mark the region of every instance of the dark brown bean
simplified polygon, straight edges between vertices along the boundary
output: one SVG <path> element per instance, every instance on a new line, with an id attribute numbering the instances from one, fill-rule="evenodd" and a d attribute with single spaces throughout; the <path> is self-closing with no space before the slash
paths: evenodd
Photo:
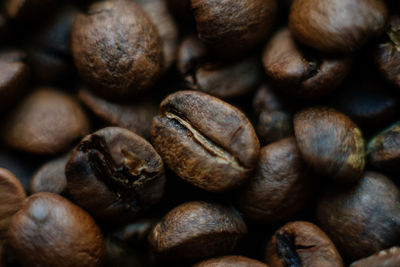
<path id="1" fill-rule="evenodd" d="M 112 102 L 97 96 L 86 89 L 81 89 L 78 96 L 82 103 L 94 113 L 98 117 L 109 125 L 112 126 L 116 126 L 126 128 L 147 139 L 150 139 L 150 130 L 153 117 L 157 115 L 158 109 L 158 103 L 154 99 L 142 97 L 136 101 L 132 101 L 128 103 L 124 103 Z"/>
<path id="2" fill-rule="evenodd" d="M 208 51 L 204 44 L 194 35 L 189 35 L 184 38 L 180 45 L 178 50 L 177 61 L 177 67 L 181 74 L 187 75 L 188 74 L 192 74 L 200 64 L 204 63 L 208 59 L 209 55 Z"/>
<path id="3" fill-rule="evenodd" d="M 224 1 L 202 0 L 191 0 L 191 4 L 195 19 L 199 38 L 216 52 L 218 56 L 232 57 L 245 52 L 261 42 L 267 35 L 273 26 L 277 11 L 277 4 L 275 0 L 228 0 Z"/>
<path id="4" fill-rule="evenodd" d="M 363 259 L 357 261 L 351 264 L 350 267 L 362 267 L 366 266 L 371 267 L 395 267 L 400 266 L 400 248 L 398 247 L 392 247 L 392 248 L 384 250 L 381 251 L 373 255 Z"/>
<path id="5" fill-rule="evenodd" d="M 400 86 L 400 16 L 396 15 L 391 17 L 390 22 L 389 29 L 387 32 L 387 41 L 380 43 L 377 46 L 375 54 L 375 61 L 380 71 L 385 78 L 390 82 L 399 88 Z"/>
<path id="6" fill-rule="evenodd" d="M 81 14 L 76 17 L 72 29 L 72 52 L 75 64 L 81 76 L 96 94 L 112 99 L 131 97 L 150 88 L 155 82 L 159 76 L 162 68 L 162 53 L 161 42 L 156 29 L 142 9 L 131 0 L 116 0 L 114 1 L 104 1 L 95 3 L 89 7 L 88 15 Z"/>
<path id="7" fill-rule="evenodd" d="M 386 129 L 371 139 L 367 145 L 367 154 L 369 163 L 378 168 L 382 170 L 388 171 L 396 174 L 400 167 L 400 121 L 397 122 L 387 129 Z"/>
<path id="8" fill-rule="evenodd" d="M 255 175 L 238 194 L 238 209 L 249 219 L 254 222 L 261 223 L 270 223 L 280 221 L 296 214 L 305 207 L 312 194 L 312 186 L 310 177 L 307 172 L 307 168 L 304 163 L 299 152 L 294 138 L 287 138 L 271 144 L 261 149 L 258 165 Z"/>
<path id="9" fill-rule="evenodd" d="M 268 85 L 264 84 L 258 90 L 253 99 L 253 107 L 258 118 L 256 130 L 261 142 L 265 144 L 268 144 L 293 135 L 292 116 L 288 103 L 285 103 L 281 96 L 275 93 Z"/>
<path id="10" fill-rule="evenodd" d="M 77 204 L 83 207 L 96 217 L 107 222 L 127 222 L 135 217 L 137 213 L 157 203 L 163 195 L 165 182 L 164 167 L 161 158 L 153 148 L 145 139 L 126 129 L 115 127 L 107 127 L 85 137 L 73 151 L 66 166 L 66 174 L 69 193 Z"/>
<path id="11" fill-rule="evenodd" d="M 396 185 L 388 178 L 380 174 L 371 172 L 367 172 L 359 182 L 353 186 L 347 188 L 339 187 L 330 187 L 323 195 L 321 199 L 318 203 L 316 215 L 319 224 L 333 240 L 343 254 L 353 260 L 368 256 L 379 251 L 397 244 L 400 237 L 400 205 L 398 197 L 400 193 Z"/>
<path id="12" fill-rule="evenodd" d="M 149 240 L 152 251 L 159 257 L 165 260 L 181 261 L 199 259 L 213 256 L 221 254 L 230 253 L 234 248 L 238 239 L 247 232 L 246 225 L 240 216 L 235 210 L 216 204 L 201 202 L 189 202 L 181 205 L 170 211 L 155 227 L 149 235 Z"/>
<path id="13" fill-rule="evenodd" d="M 0 168 L 0 243 L 8 238 L 8 231 L 10 223 L 11 217 L 21 208 L 24 201 L 26 197 L 25 191 L 20 182 L 11 172 L 4 168 Z"/>
<path id="14" fill-rule="evenodd" d="M 267 246 L 266 255 L 266 262 L 272 267 L 280 267 L 284 266 L 297 267 L 305 266 L 310 267 L 344 267 L 343 261 L 334 244 L 326 234 L 322 230 L 312 223 L 298 221 L 288 223 L 277 231 L 276 232 Z"/>
<path id="15" fill-rule="evenodd" d="M 240 185 L 248 178 L 256 164 L 260 148 L 259 142 L 252 126 L 244 114 L 234 107 L 214 97 L 196 91 L 180 91 L 169 96 L 161 102 L 160 115 L 154 118 L 151 133 L 152 141 L 155 147 L 165 162 L 179 177 L 188 182 L 207 191 L 218 192 L 227 191 Z"/>
<path id="16" fill-rule="evenodd" d="M 370 38 L 379 36 L 384 31 L 388 17 L 388 12 L 384 1 L 380 0 L 361 0 L 357 1 L 351 0 L 294 0 L 290 10 L 289 23 L 291 31 L 301 42 L 318 50 L 330 53 L 347 53 L 352 52 L 358 49 L 367 42 Z"/>
<path id="17" fill-rule="evenodd" d="M 333 57 L 326 56 L 310 49 L 305 49 L 295 42 L 294 38 L 288 28 L 284 28 L 276 33 L 269 42 L 265 48 L 263 54 L 263 62 L 265 70 L 269 78 L 278 86 L 288 94 L 298 98 L 309 99 L 319 97 L 328 94 L 337 88 L 342 82 L 349 72 L 351 67 L 352 61 L 351 57 Z"/>
<path id="18" fill-rule="evenodd" d="M 192 267 L 268 267 L 267 265 L 263 263 L 253 259 L 248 258 L 241 256 L 224 256 L 222 257 L 209 259 L 196 264 Z"/>
<path id="19" fill-rule="evenodd" d="M 328 177 L 338 182 L 345 183 L 351 183 L 357 181 L 361 176 L 365 167 L 364 146 L 364 141 L 360 130 L 347 116 L 332 109 L 320 107 L 321 108 L 308 108 L 296 114 L 294 120 L 294 130 L 299 149 L 304 159 L 317 173 Z"/>
<path id="20" fill-rule="evenodd" d="M 65 168 L 69 155 L 54 159 L 46 163 L 42 166 L 40 168 L 34 175 L 31 182 L 30 189 L 32 194 L 40 192 L 48 192 L 61 195 L 65 195 L 67 192 L 67 183 L 65 175 Z"/>
<path id="21" fill-rule="evenodd" d="M 2 138 L 7 145 L 18 150 L 35 154 L 45 155 L 56 154 L 65 151 L 73 141 L 87 134 L 88 130 L 88 119 L 76 100 L 70 96 L 62 92 L 49 88 L 38 88 L 21 102 L 7 117 L 2 129 Z"/>
<path id="22" fill-rule="evenodd" d="M 6 51 L 0 54 L 0 69 L 2 70 L 0 73 L 0 110 L 3 110 L 12 106 L 19 99 L 26 89 L 28 85 L 30 78 L 30 70 L 28 66 L 24 63 L 25 59 L 25 54 L 21 51 L 15 50 L 10 51 Z"/>
<path id="23" fill-rule="evenodd" d="M 83 210 L 66 199 L 55 194 L 47 193 L 39 193 L 31 196 L 25 201 L 22 207 L 13 217 L 10 225 L 9 236 L 9 242 L 18 259 L 22 266 L 100 266 L 103 247 L 102 233 L 91 217 Z"/>

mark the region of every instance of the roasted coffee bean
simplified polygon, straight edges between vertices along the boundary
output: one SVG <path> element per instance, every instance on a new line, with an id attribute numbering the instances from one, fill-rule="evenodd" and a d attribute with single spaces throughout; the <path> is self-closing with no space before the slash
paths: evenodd
<path id="1" fill-rule="evenodd" d="M 0 111 L 10 107 L 17 102 L 28 86 L 30 78 L 30 70 L 28 66 L 24 63 L 25 59 L 25 55 L 22 51 L 14 50 L 6 51 L 0 54 L 0 70 L 1 68 L 0 76 Z"/>
<path id="2" fill-rule="evenodd" d="M 25 191 L 19 180 L 12 173 L 6 169 L 0 167 L 0 242 L 5 241 L 8 237 L 8 231 L 11 218 L 22 206 L 22 204 L 26 197 Z"/>
<path id="3" fill-rule="evenodd" d="M 75 140 L 85 135 L 88 131 L 88 119 L 76 100 L 70 96 L 62 92 L 49 88 L 38 88 L 21 102 L 16 107 L 7 117 L 2 127 L 2 138 L 7 145 L 20 151 L 43 155 L 47 155 L 56 154 L 65 151 L 71 144 Z"/>
<path id="4" fill-rule="evenodd" d="M 375 61 L 381 74 L 391 83 L 400 88 L 400 16 L 396 15 L 391 17 L 390 22 L 389 29 L 387 32 L 387 40 L 384 42 L 378 44 L 376 49 L 375 56 Z"/>
<path id="5" fill-rule="evenodd" d="M 114 1 L 104 1 L 95 3 L 89 7 L 88 15 L 81 14 L 76 17 L 72 29 L 72 52 L 75 64 L 81 76 L 96 94 L 111 99 L 131 97 L 150 88 L 158 78 L 162 69 L 162 51 L 161 42 L 156 29 L 142 9 L 131 0 L 116 0 Z"/>
<path id="6" fill-rule="evenodd" d="M 26 42 L 28 43 L 26 48 L 29 52 L 29 62 L 32 67 L 34 78 L 39 82 L 47 84 L 61 83 L 71 76 L 73 64 L 70 49 L 70 43 L 71 27 L 76 15 L 78 14 L 78 9 L 70 4 L 62 7 L 42 26 L 35 31 L 32 37 Z"/>
<path id="7" fill-rule="evenodd" d="M 400 248 L 398 247 L 392 247 L 392 248 L 380 251 L 380 252 L 375 254 L 371 256 L 357 261 L 351 264 L 350 267 L 361 267 L 365 266 L 372 267 L 395 267 L 400 266 Z"/>
<path id="8" fill-rule="evenodd" d="M 331 57 L 320 54 L 319 52 L 304 48 L 295 42 L 294 38 L 288 28 L 284 28 L 276 33 L 266 46 L 263 53 L 263 62 L 265 70 L 268 76 L 274 83 L 277 86 L 283 90 L 288 94 L 298 98 L 309 99 L 319 97 L 328 94 L 337 88 L 342 82 L 349 72 L 351 67 L 352 61 L 351 57 Z"/>
<path id="9" fill-rule="evenodd" d="M 21 209 L 12 218 L 9 231 L 9 242 L 11 247 L 17 256 L 17 260 L 24 266 L 100 266 L 103 247 L 102 233 L 91 217 L 86 212 L 63 197 L 50 193 L 39 193 L 31 196 L 25 201 Z"/>
<path id="10" fill-rule="evenodd" d="M 294 0 L 291 9 L 289 19 L 289 25 L 291 30 L 295 37 L 305 44 L 321 51 L 331 53 L 348 53 L 357 50 L 371 38 L 379 36 L 385 29 L 386 23 L 388 19 L 388 12 L 384 1 L 380 0 L 361 0 L 357 1 L 351 0 Z"/>
<path id="11" fill-rule="evenodd" d="M 40 168 L 34 175 L 30 186 L 30 190 L 32 194 L 40 192 L 48 192 L 61 195 L 65 195 L 67 192 L 67 183 L 65 175 L 65 168 L 69 155 L 54 159 L 46 163 L 42 166 Z"/>
<path id="12" fill-rule="evenodd" d="M 127 224 L 112 231 L 109 235 L 110 238 L 118 241 L 126 246 L 135 247 L 142 247 L 147 245 L 147 239 L 148 235 L 158 220 L 155 218 L 143 218 L 131 223 Z"/>
<path id="13" fill-rule="evenodd" d="M 179 177 L 188 182 L 207 191 L 218 192 L 227 191 L 240 185 L 248 178 L 256 164 L 260 148 L 259 142 L 252 126 L 244 114 L 236 108 L 214 97 L 196 91 L 180 91 L 169 96 L 161 102 L 160 115 L 154 118 L 151 133 L 151 137 L 156 150 L 158 151 L 165 162 Z"/>
<path id="14" fill-rule="evenodd" d="M 287 138 L 271 144 L 261 149 L 258 164 L 255 175 L 238 194 L 238 209 L 249 219 L 257 223 L 268 223 L 280 221 L 294 215 L 300 211 L 305 207 L 313 192 L 311 180 L 307 172 L 307 168 L 304 163 L 299 152 L 294 138 Z"/>
<path id="15" fill-rule="evenodd" d="M 256 130 L 261 142 L 265 144 L 268 144 L 293 135 L 292 119 L 292 115 L 288 107 L 287 103 L 285 103 L 281 96 L 277 95 L 269 86 L 264 84 L 258 90 L 253 99 L 253 107 L 257 117 L 258 118 Z"/>
<path id="16" fill-rule="evenodd" d="M 151 266 L 148 261 L 146 255 L 146 250 L 142 251 L 135 248 L 127 247 L 122 244 L 117 240 L 113 239 L 113 237 L 106 237 L 104 241 L 104 254 L 103 267 L 114 267 L 116 266 L 121 267 L 144 266 Z"/>
<path id="17" fill-rule="evenodd" d="M 267 265 L 263 263 L 256 260 L 241 256 L 224 256 L 222 257 L 209 259 L 196 264 L 192 267 L 268 267 Z"/>
<path id="18" fill-rule="evenodd" d="M 388 171 L 396 174 L 400 167 L 400 121 L 394 124 L 377 135 L 370 140 L 367 146 L 367 154 L 369 163 L 378 168 L 384 171 Z"/>
<path id="19" fill-rule="evenodd" d="M 351 183 L 357 181 L 361 176 L 365 167 L 364 146 L 364 141 L 360 129 L 345 115 L 329 108 L 320 107 L 318 108 L 308 108 L 296 114 L 294 120 L 294 130 L 299 149 L 304 159 L 318 174 L 326 176 L 338 182 L 345 183 Z"/>
<path id="20" fill-rule="evenodd" d="M 5 10 L 8 17 L 19 21 L 34 20 L 39 20 L 43 19 L 43 16 L 47 14 L 53 10 L 56 6 L 57 1 L 53 0 L 3 0 Z"/>
<path id="21" fill-rule="evenodd" d="M 266 262 L 272 267 L 290 266 L 297 267 L 305 266 L 310 267 L 344 267 L 343 261 L 334 244 L 326 234 L 313 223 L 297 221 L 288 223 L 277 231 L 276 232 L 267 246 L 266 253 Z"/>
<path id="22" fill-rule="evenodd" d="M 178 46 L 178 29 L 176 24 L 174 20 L 168 10 L 167 4 L 165 0 L 132 0 L 140 5 L 156 28 L 161 39 L 162 45 L 163 65 L 164 71 L 168 70 L 174 62 L 176 58 Z"/>
<path id="23" fill-rule="evenodd" d="M 358 183 L 350 187 L 329 187 L 318 203 L 316 216 L 319 224 L 332 239 L 342 253 L 353 260 L 368 256 L 379 251 L 397 244 L 400 236 L 400 212 L 399 191 L 396 185 L 388 178 L 380 174 L 368 171 Z"/>
<path id="24" fill-rule="evenodd" d="M 231 208 L 211 203 L 195 201 L 182 204 L 169 212 L 154 228 L 149 236 L 149 240 L 152 251 L 158 257 L 165 260 L 180 261 L 199 259 L 232 252 L 238 239 L 248 231 L 245 223 L 237 212 Z"/>
<path id="25" fill-rule="evenodd" d="M 109 125 L 126 128 L 147 139 L 149 139 L 151 126 L 153 117 L 157 115 L 158 109 L 158 103 L 154 100 L 150 98 L 143 98 L 139 100 L 125 103 L 112 102 L 97 96 L 85 89 L 81 89 L 79 92 L 79 98 L 83 104 L 99 118 Z"/>
<path id="26" fill-rule="evenodd" d="M 214 50 L 218 56 L 229 57 L 236 56 L 249 50 L 266 38 L 274 23 L 277 11 L 277 4 L 275 0 L 228 0 L 224 1 L 202 0 L 191 0 L 191 4 L 196 23 L 196 25 L 200 40 L 202 41 Z"/>
<path id="27" fill-rule="evenodd" d="M 353 76 L 347 81 L 343 85 L 330 99 L 330 102 L 333 107 L 347 115 L 365 131 L 369 134 L 374 133 L 379 129 L 391 122 L 396 118 L 399 110 L 399 101 L 397 96 L 393 94 L 381 79 L 377 79 L 377 76 L 373 73 L 362 70 L 360 72 Z"/>
<path id="28" fill-rule="evenodd" d="M 177 67 L 180 73 L 185 75 L 189 74 L 193 74 L 197 67 L 209 60 L 209 54 L 207 49 L 204 44 L 197 37 L 193 35 L 188 35 L 190 36 L 185 37 L 181 43 L 178 50 L 177 59 Z"/>
<path id="29" fill-rule="evenodd" d="M 69 193 L 76 203 L 88 211 L 97 218 L 109 222 L 127 222 L 135 217 L 137 213 L 157 203 L 163 195 L 165 182 L 164 167 L 161 158 L 147 141 L 129 130 L 117 127 L 107 127 L 85 137 L 73 151 L 69 159 L 65 169 Z"/>

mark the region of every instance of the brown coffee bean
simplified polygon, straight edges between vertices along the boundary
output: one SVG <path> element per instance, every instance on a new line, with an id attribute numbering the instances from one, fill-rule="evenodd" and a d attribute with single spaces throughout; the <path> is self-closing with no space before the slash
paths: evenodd
<path id="1" fill-rule="evenodd" d="M 265 70 L 269 78 L 278 86 L 288 94 L 300 98 L 309 99 L 319 97 L 328 94 L 337 88 L 342 82 L 349 72 L 351 67 L 352 61 L 351 57 L 328 57 L 310 49 L 305 49 L 295 42 L 294 38 L 288 28 L 284 28 L 275 34 L 264 49 L 263 56 L 263 62 Z"/>
<path id="2" fill-rule="evenodd" d="M 267 246 L 266 255 L 266 262 L 272 267 L 290 266 L 297 267 L 305 266 L 310 267 L 344 267 L 343 261 L 335 246 L 328 236 L 319 228 L 314 224 L 307 222 L 298 221 L 296 222 L 290 222 L 278 230 L 276 232 Z"/>
<path id="3" fill-rule="evenodd" d="M 162 46 L 163 64 L 164 71 L 168 70 L 174 62 L 176 58 L 178 46 L 178 29 L 176 23 L 171 15 L 168 10 L 167 4 L 165 0 L 133 0 L 138 4 L 139 4 L 146 13 L 149 18 L 157 30 L 162 42 Z"/>
<path id="4" fill-rule="evenodd" d="M 22 208 L 13 217 L 10 225 L 9 236 L 9 242 L 18 259 L 22 266 L 100 266 L 100 262 L 103 250 L 103 246 L 102 233 L 91 217 L 83 210 L 66 199 L 55 194 L 47 193 L 39 193 L 31 196 L 25 201 Z"/>
<path id="5" fill-rule="evenodd" d="M 11 218 L 21 207 L 23 202 L 26 198 L 26 194 L 24 189 L 20 182 L 11 172 L 4 168 L 0 168 L 0 243 L 8 238 L 8 231 Z"/>
<path id="6" fill-rule="evenodd" d="M 257 87 L 261 83 L 262 77 L 262 71 L 258 59 L 254 57 L 248 57 L 232 63 L 212 62 L 206 63 L 198 66 L 185 76 L 185 79 L 190 89 L 198 90 L 220 98 L 232 98 L 241 96 L 246 94 Z"/>
<path id="7" fill-rule="evenodd" d="M 147 217 L 136 220 L 135 222 L 127 224 L 121 227 L 114 229 L 108 236 L 110 239 L 117 240 L 122 244 L 127 247 L 141 247 L 146 246 L 148 242 L 147 238 L 150 232 L 155 225 L 158 219 L 154 218 L 145 218 Z"/>
<path id="8" fill-rule="evenodd" d="M 400 121 L 397 122 L 387 129 L 386 129 L 371 139 L 367 145 L 367 154 L 369 163 L 378 168 L 382 170 L 394 173 L 397 173 L 400 167 Z"/>
<path id="9" fill-rule="evenodd" d="M 357 261 L 351 264 L 350 267 L 362 267 L 366 266 L 371 267 L 395 267 L 400 266 L 400 248 L 398 247 L 392 247 L 392 248 L 380 251 L 380 252 L 375 254 L 371 256 Z"/>
<path id="10" fill-rule="evenodd" d="M 224 1 L 202 0 L 191 0 L 191 4 L 200 40 L 212 48 L 218 56 L 229 57 L 236 56 L 249 50 L 266 38 L 274 23 L 277 11 L 277 4 L 275 0 L 228 0 Z"/>
<path id="11" fill-rule="evenodd" d="M 73 141 L 84 135 L 88 132 L 88 121 L 86 116 L 82 109 L 74 98 L 62 92 L 49 88 L 39 88 L 24 99 L 7 117 L 2 129 L 2 137 L 5 143 L 9 146 L 20 151 L 43 155 L 56 154 L 66 150 Z"/>
<path id="12" fill-rule="evenodd" d="M 154 118 L 151 133 L 153 144 L 165 162 L 179 177 L 188 182 L 207 191 L 218 192 L 227 191 L 240 185 L 248 178 L 256 164 L 260 148 L 259 142 L 252 126 L 244 114 L 236 108 L 214 97 L 196 91 L 181 91 L 168 96 L 160 105 L 160 115 Z"/>
<path id="13" fill-rule="evenodd" d="M 280 221 L 296 214 L 305 207 L 312 194 L 312 186 L 310 177 L 307 172 L 307 169 L 300 155 L 294 138 L 287 138 L 271 144 L 261 149 L 257 168 L 256 169 L 255 177 L 251 179 L 239 193 L 238 198 L 238 208 L 250 220 L 257 223 L 268 223 Z"/>
<path id="14" fill-rule="evenodd" d="M 109 125 L 126 128 L 147 139 L 150 139 L 150 130 L 153 117 L 157 115 L 158 109 L 158 103 L 154 100 L 150 98 L 142 98 L 134 102 L 124 103 L 112 102 L 97 96 L 85 89 L 81 89 L 78 96 L 82 103 L 99 118 Z"/>
<path id="15" fill-rule="evenodd" d="M 57 1 L 53 0 L 4 0 L 4 8 L 8 17 L 19 21 L 34 20 L 39 20 L 43 19 L 43 16 L 53 10 L 56 5 Z"/>
<path id="16" fill-rule="evenodd" d="M 253 259 L 248 258 L 241 256 L 222 256 L 224 257 L 215 258 L 203 261 L 194 265 L 193 267 L 268 267 L 267 265 L 263 263 Z"/>
<path id="17" fill-rule="evenodd" d="M 0 54 L 0 69 L 2 70 L 0 73 L 0 110 L 3 110 L 12 106 L 19 99 L 26 89 L 28 85 L 30 78 L 30 70 L 28 66 L 24 63 L 25 59 L 25 55 L 22 51 L 14 50 L 6 51 Z"/>
<path id="18" fill-rule="evenodd" d="M 63 195 L 67 193 L 67 183 L 65 175 L 65 168 L 69 155 L 54 159 L 46 163 L 42 166 L 40 168 L 34 175 L 31 182 L 30 186 L 30 190 L 32 194 L 40 192 L 48 192 L 56 194 Z"/>
<path id="19" fill-rule="evenodd" d="M 69 193 L 77 204 L 84 208 L 97 218 L 109 222 L 127 222 L 133 218 L 141 211 L 157 203 L 163 195 L 165 182 L 164 167 L 161 158 L 153 148 L 145 139 L 126 129 L 115 127 L 107 127 L 85 137 L 73 151 L 67 163 L 65 172 L 67 179 Z"/>
<path id="20" fill-rule="evenodd" d="M 194 72 L 199 65 L 206 62 L 209 58 L 209 54 L 207 49 L 204 44 L 197 37 L 193 35 L 189 35 L 184 38 L 179 47 L 177 57 L 177 67 L 180 73 L 184 75 L 190 74 Z"/>
<path id="21" fill-rule="evenodd" d="M 112 99 L 131 97 L 150 88 L 155 82 L 160 74 L 162 67 L 162 53 L 161 42 L 156 29 L 142 9 L 132 1 L 126 0 L 117 0 L 113 1 L 104 1 L 95 3 L 89 7 L 88 15 L 77 15 L 72 28 L 72 52 L 75 64 L 81 76 L 96 94 Z"/>
<path id="22" fill-rule="evenodd" d="M 305 161 L 319 174 L 329 177 L 335 181 L 343 183 L 351 183 L 357 181 L 361 176 L 365 167 L 364 148 L 364 141 L 360 129 L 345 115 L 329 108 L 320 107 L 318 108 L 308 108 L 296 114 L 294 120 L 294 130 L 299 149 Z"/>
<path id="23" fill-rule="evenodd" d="M 238 239 L 247 232 L 246 225 L 240 216 L 235 210 L 216 204 L 195 201 L 182 204 L 169 212 L 155 227 L 149 235 L 149 240 L 152 251 L 159 257 L 165 260 L 182 261 L 204 258 L 222 254 L 230 253 L 234 248 Z"/>
<path id="24" fill-rule="evenodd" d="M 258 118 L 256 130 L 261 142 L 265 144 L 268 144 L 293 135 L 292 116 L 287 103 L 285 103 L 281 96 L 277 95 L 268 85 L 264 84 L 258 90 L 253 99 L 253 107 L 257 117 Z"/>
<path id="25" fill-rule="evenodd" d="M 381 74 L 391 83 L 400 88 L 400 16 L 396 15 L 390 18 L 390 22 L 389 29 L 386 34 L 388 39 L 386 42 L 378 43 L 375 54 L 375 61 Z"/>
<path id="26" fill-rule="evenodd" d="M 363 45 L 371 38 L 379 36 L 384 31 L 388 17 L 388 12 L 384 1 L 380 0 L 361 0 L 357 1 L 351 0 L 294 0 L 291 9 L 289 19 L 289 25 L 292 32 L 302 43 L 324 52 L 333 53 L 348 53 L 358 49 Z"/>
<path id="27" fill-rule="evenodd" d="M 381 250 L 398 244 L 400 236 L 400 203 L 398 199 L 399 191 L 396 185 L 388 178 L 380 174 L 372 172 L 367 172 L 359 182 L 353 186 L 347 188 L 339 187 L 329 188 L 323 195 L 321 199 L 318 203 L 316 215 L 319 224 L 333 240 L 343 254 L 353 260 L 368 256 Z"/>

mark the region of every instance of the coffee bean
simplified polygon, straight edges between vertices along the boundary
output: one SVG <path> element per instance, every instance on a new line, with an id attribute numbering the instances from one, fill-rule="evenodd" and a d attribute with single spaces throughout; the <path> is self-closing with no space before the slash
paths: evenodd
<path id="1" fill-rule="evenodd" d="M 25 63 L 25 55 L 22 51 L 14 50 L 9 51 L 5 51 L 0 54 L 0 67 L 2 71 L 0 73 L 0 111 L 10 107 L 17 102 L 26 89 L 27 89 L 30 78 L 30 71 L 29 67 Z"/>
<path id="2" fill-rule="evenodd" d="M 248 178 L 256 164 L 260 146 L 253 128 L 244 114 L 234 107 L 214 97 L 196 91 L 181 91 L 167 97 L 161 104 L 160 115 L 154 118 L 151 132 L 152 142 L 164 161 L 179 177 L 188 182 L 207 191 L 220 192 L 229 190 L 240 185 Z"/>
<path id="3" fill-rule="evenodd" d="M 9 228 L 10 221 L 12 216 L 21 208 L 22 204 L 26 197 L 25 191 L 19 180 L 12 173 L 6 169 L 0 167 L 0 242 L 5 241 L 8 237 L 7 233 Z"/>
<path id="4" fill-rule="evenodd" d="M 253 259 L 248 258 L 241 256 L 222 256 L 224 257 L 215 258 L 203 261 L 194 265 L 193 267 L 268 267 L 267 265 L 263 263 Z"/>
<path id="5" fill-rule="evenodd" d="M 63 197 L 49 193 L 39 193 L 31 196 L 25 201 L 22 207 L 13 217 L 11 221 L 9 233 L 9 242 L 18 259 L 22 266 L 100 266 L 103 247 L 102 233 L 91 217 L 86 212 Z"/>
<path id="6" fill-rule="evenodd" d="M 277 11 L 277 4 L 275 0 L 228 0 L 224 1 L 202 0 L 191 0 L 191 4 L 196 23 L 196 25 L 200 40 L 212 48 L 218 56 L 229 57 L 236 56 L 249 50 L 261 42 L 268 34 L 274 23 Z"/>
<path id="7" fill-rule="evenodd" d="M 238 207 L 240 211 L 244 213 L 245 217 L 256 223 L 268 223 L 280 221 L 294 215 L 303 209 L 306 205 L 311 196 L 313 191 L 310 177 L 307 172 L 307 169 L 300 155 L 294 138 L 287 138 L 271 144 L 261 149 L 257 168 L 256 169 L 255 177 L 251 179 L 239 193 L 238 198 Z"/>
<path id="8" fill-rule="evenodd" d="M 367 145 L 367 150 L 368 162 L 372 165 L 384 171 L 388 171 L 392 173 L 396 173 L 399 169 L 400 157 L 400 122 L 397 122 L 391 126 L 380 133 L 371 139 Z"/>
<path id="9" fill-rule="evenodd" d="M 73 151 L 67 163 L 65 172 L 67 177 L 68 191 L 76 203 L 88 211 L 97 218 L 106 222 L 127 222 L 135 217 L 141 211 L 157 203 L 163 195 L 165 182 L 164 169 L 163 163 L 159 155 L 147 141 L 129 130 L 116 127 L 107 127 L 85 137 Z"/>
<path id="10" fill-rule="evenodd" d="M 398 247 L 392 247 L 392 248 L 380 251 L 380 252 L 373 255 L 369 257 L 362 259 L 351 264 L 350 267 L 361 267 L 365 266 L 372 267 L 395 267 L 400 265 L 400 248 Z"/>
<path id="11" fill-rule="evenodd" d="M 207 49 L 203 43 L 194 35 L 189 35 L 184 38 L 179 47 L 177 57 L 177 67 L 181 74 L 186 75 L 191 74 L 195 71 L 197 67 L 209 60 L 209 54 Z"/>
<path id="12" fill-rule="evenodd" d="M 162 67 L 162 53 L 161 42 L 156 29 L 144 12 L 137 4 L 128 0 L 117 0 L 98 2 L 90 6 L 88 15 L 81 14 L 76 17 L 72 29 L 72 52 L 75 64 L 81 76 L 96 94 L 111 99 L 131 97 L 150 88 L 155 82 L 160 74 Z"/>
<path id="13" fill-rule="evenodd" d="M 358 49 L 363 45 L 371 38 L 379 36 L 384 30 L 388 19 L 388 11 L 384 2 L 380 0 L 362 0 L 358 1 L 350 0 L 294 0 L 291 9 L 289 19 L 289 25 L 292 32 L 298 40 L 305 44 L 323 52 L 334 53 L 348 53 L 353 52 Z"/>
<path id="14" fill-rule="evenodd" d="M 246 224 L 235 210 L 216 204 L 196 201 L 182 204 L 169 212 L 154 228 L 149 236 L 149 240 L 152 251 L 159 257 L 165 260 L 181 261 L 199 259 L 232 252 L 238 239 L 247 232 Z"/>
<path id="15" fill-rule="evenodd" d="M 153 117 L 157 115 L 158 109 L 158 102 L 149 97 L 142 97 L 136 101 L 124 102 L 120 103 L 107 100 L 97 96 L 86 89 L 81 89 L 78 96 L 82 103 L 94 113 L 98 117 L 109 125 L 126 128 L 147 139 L 150 139 L 150 130 Z"/>
<path id="16" fill-rule="evenodd" d="M 168 70 L 174 62 L 176 58 L 178 46 L 178 29 L 176 24 L 168 10 L 167 4 L 165 0 L 133 0 L 139 5 L 140 5 L 156 28 L 161 39 L 162 45 L 163 67 L 164 71 Z"/>
<path id="17" fill-rule="evenodd" d="M 361 176 L 365 166 L 364 149 L 364 141 L 360 129 L 345 115 L 329 108 L 320 107 L 318 108 L 308 108 L 296 114 L 294 120 L 294 130 L 299 149 L 306 162 L 319 174 L 329 177 L 335 181 L 343 183 L 351 183 L 357 181 Z"/>
<path id="18" fill-rule="evenodd" d="M 335 246 L 328 236 L 314 224 L 307 222 L 298 221 L 296 222 L 290 222 L 278 230 L 276 232 L 267 246 L 266 255 L 266 262 L 272 267 L 288 266 L 299 267 L 303 266 L 312 267 L 318 267 L 322 266 L 327 267 L 339 267 L 344 266 L 342 259 Z"/>
<path id="19" fill-rule="evenodd" d="M 267 85 L 265 84 L 260 86 L 253 99 L 253 108 L 258 119 L 256 130 L 261 142 L 265 144 L 268 144 L 293 135 L 292 116 L 287 103 L 280 96 Z"/>
<path id="20" fill-rule="evenodd" d="M 30 190 L 32 194 L 40 192 L 48 192 L 61 195 L 65 195 L 67 192 L 67 183 L 65 175 L 65 168 L 69 155 L 54 159 L 46 163 L 42 166 L 40 168 L 34 175 L 31 182 L 30 186 Z"/>
<path id="21" fill-rule="evenodd" d="M 28 96 L 7 116 L 2 129 L 2 140 L 9 146 L 20 151 L 42 155 L 50 155 L 59 153 L 65 151 L 71 144 L 75 140 L 84 135 L 88 132 L 88 119 L 76 100 L 70 96 L 64 93 L 51 88 L 38 88 Z"/>
<path id="22" fill-rule="evenodd" d="M 396 15 L 390 18 L 390 22 L 389 29 L 387 32 L 387 40 L 384 42 L 378 44 L 376 49 L 375 56 L 375 61 L 382 75 L 390 82 L 396 86 L 400 88 L 400 16 Z"/>
<path id="23" fill-rule="evenodd" d="M 343 254 L 353 260 L 365 257 L 384 249 L 397 244 L 400 236 L 399 226 L 400 224 L 400 206 L 398 198 L 399 191 L 396 185 L 388 178 L 380 174 L 372 172 L 366 172 L 361 180 L 356 184 L 350 187 L 331 187 L 327 189 L 318 203 L 316 215 L 319 224 L 333 240 Z"/>
<path id="24" fill-rule="evenodd" d="M 297 43 L 288 28 L 284 28 L 275 34 L 264 49 L 263 56 L 263 62 L 265 70 L 268 76 L 274 83 L 288 94 L 298 98 L 309 99 L 319 97 L 328 94 L 337 88 L 342 82 L 349 72 L 351 67 L 352 61 L 351 57 L 331 57 L 323 55 L 316 51 L 302 47 Z"/>

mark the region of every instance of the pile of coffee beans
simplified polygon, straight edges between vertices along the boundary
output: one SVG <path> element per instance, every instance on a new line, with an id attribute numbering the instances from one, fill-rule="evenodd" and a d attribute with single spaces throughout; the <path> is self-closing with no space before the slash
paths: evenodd
<path id="1" fill-rule="evenodd" d="M 13 0 L 2 0 L 0 6 L 0 267 L 30 267 L 34 266 L 81 267 L 189 266 L 200 267 L 400 267 L 400 115 L 400 0 Z"/>

